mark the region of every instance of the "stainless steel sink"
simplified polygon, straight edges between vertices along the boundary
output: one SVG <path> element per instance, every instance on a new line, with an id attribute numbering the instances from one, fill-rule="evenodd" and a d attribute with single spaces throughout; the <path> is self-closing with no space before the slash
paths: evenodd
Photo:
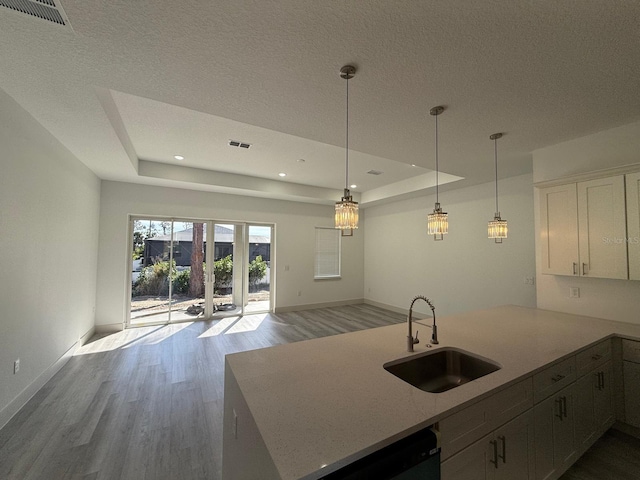
<path id="1" fill-rule="evenodd" d="M 410 384 L 426 392 L 437 393 L 444 392 L 501 369 L 500 365 L 488 359 L 483 358 L 456 348 L 446 347 L 424 354 L 416 355 L 386 363 L 383 367 L 390 373 Z"/>

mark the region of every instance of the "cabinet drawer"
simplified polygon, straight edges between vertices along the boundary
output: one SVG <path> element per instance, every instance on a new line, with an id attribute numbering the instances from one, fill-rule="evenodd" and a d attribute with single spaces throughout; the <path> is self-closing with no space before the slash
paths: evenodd
<path id="1" fill-rule="evenodd" d="M 439 421 L 439 429 L 441 436 L 441 456 L 442 460 L 451 456 L 528 409 L 533 405 L 533 390 L 531 377 L 517 383 L 454 414 Z"/>
<path id="2" fill-rule="evenodd" d="M 635 341 L 631 340 L 624 339 L 622 340 L 623 356 L 623 360 L 638 363 L 640 363 L 640 342 Z"/>
<path id="3" fill-rule="evenodd" d="M 578 378 L 583 376 L 611 359 L 612 355 L 611 339 L 605 341 L 593 346 L 582 352 L 581 352 L 576 355 L 576 365 Z M 640 348 L 639 350 L 639 356 L 640 354 Z"/>
<path id="4" fill-rule="evenodd" d="M 534 402 L 537 403 L 560 390 L 572 382 L 576 379 L 575 355 L 565 360 L 555 364 L 534 375 L 533 379 L 534 397 Z"/>

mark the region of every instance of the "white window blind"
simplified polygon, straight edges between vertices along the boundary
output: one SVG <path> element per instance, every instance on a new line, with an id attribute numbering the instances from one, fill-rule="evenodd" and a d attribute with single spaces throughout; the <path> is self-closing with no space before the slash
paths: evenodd
<path id="1" fill-rule="evenodd" d="M 330 228 L 316 227 L 315 269 L 314 274 L 314 278 L 318 279 L 329 278 L 340 278 L 341 242 L 341 235 L 340 230 Z"/>

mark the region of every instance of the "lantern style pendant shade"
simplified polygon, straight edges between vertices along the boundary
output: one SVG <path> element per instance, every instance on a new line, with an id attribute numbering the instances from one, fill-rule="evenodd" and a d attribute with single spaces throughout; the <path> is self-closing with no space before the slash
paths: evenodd
<path id="1" fill-rule="evenodd" d="M 439 200 L 439 185 L 438 140 L 438 117 L 444 110 L 444 106 L 437 106 L 430 109 L 430 114 L 435 117 L 435 149 L 436 183 L 436 201 L 434 209 L 432 213 L 428 214 L 427 223 L 427 233 L 434 236 L 434 241 L 443 240 L 444 235 L 448 233 L 448 214 L 442 210 Z"/>
<path id="2" fill-rule="evenodd" d="M 340 201 L 335 203 L 335 228 L 341 230 L 342 236 L 353 236 L 353 230 L 358 228 L 358 203 L 354 201 L 350 193 L 348 176 L 349 170 L 349 84 L 348 80 L 354 77 L 356 71 L 355 67 L 351 65 L 346 65 L 341 68 L 340 73 L 340 77 L 347 80 L 346 97 L 346 161 L 345 184 L 344 194 Z"/>
<path id="3" fill-rule="evenodd" d="M 493 220 L 488 222 L 488 239 L 494 239 L 495 243 L 502 243 L 503 239 L 507 238 L 508 230 L 507 221 L 502 219 L 501 218 L 498 206 L 498 181 L 497 158 L 497 140 L 502 137 L 503 133 L 497 133 L 490 136 L 490 139 L 494 141 L 495 176 L 496 211 Z"/>

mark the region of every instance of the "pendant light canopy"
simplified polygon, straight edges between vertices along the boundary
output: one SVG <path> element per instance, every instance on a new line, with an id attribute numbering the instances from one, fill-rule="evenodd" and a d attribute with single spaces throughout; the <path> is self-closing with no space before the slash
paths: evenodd
<path id="1" fill-rule="evenodd" d="M 351 65 L 345 65 L 340 70 L 340 77 L 347 80 L 346 97 L 346 169 L 344 195 L 339 202 L 335 203 L 335 228 L 341 230 L 342 236 L 353 236 L 353 230 L 358 228 L 358 203 L 353 200 L 350 193 L 348 176 L 349 172 L 349 79 L 353 78 L 356 72 L 356 68 Z"/>
<path id="2" fill-rule="evenodd" d="M 508 231 L 507 222 L 508 221 L 501 219 L 498 203 L 498 179 L 497 146 L 497 140 L 503 136 L 502 132 L 490 135 L 490 139 L 494 141 L 495 174 L 495 188 L 496 206 L 494 218 L 493 220 L 488 222 L 488 239 L 495 239 L 495 243 L 502 243 L 502 239 L 507 238 Z"/>
<path id="3" fill-rule="evenodd" d="M 442 210 L 439 200 L 439 185 L 438 140 L 438 117 L 444 110 L 444 106 L 437 106 L 430 109 L 430 114 L 435 117 L 435 155 L 436 177 L 436 201 L 434 209 L 432 213 L 428 215 L 427 233 L 434 236 L 434 240 L 443 240 L 443 235 L 448 233 L 448 214 Z"/>

